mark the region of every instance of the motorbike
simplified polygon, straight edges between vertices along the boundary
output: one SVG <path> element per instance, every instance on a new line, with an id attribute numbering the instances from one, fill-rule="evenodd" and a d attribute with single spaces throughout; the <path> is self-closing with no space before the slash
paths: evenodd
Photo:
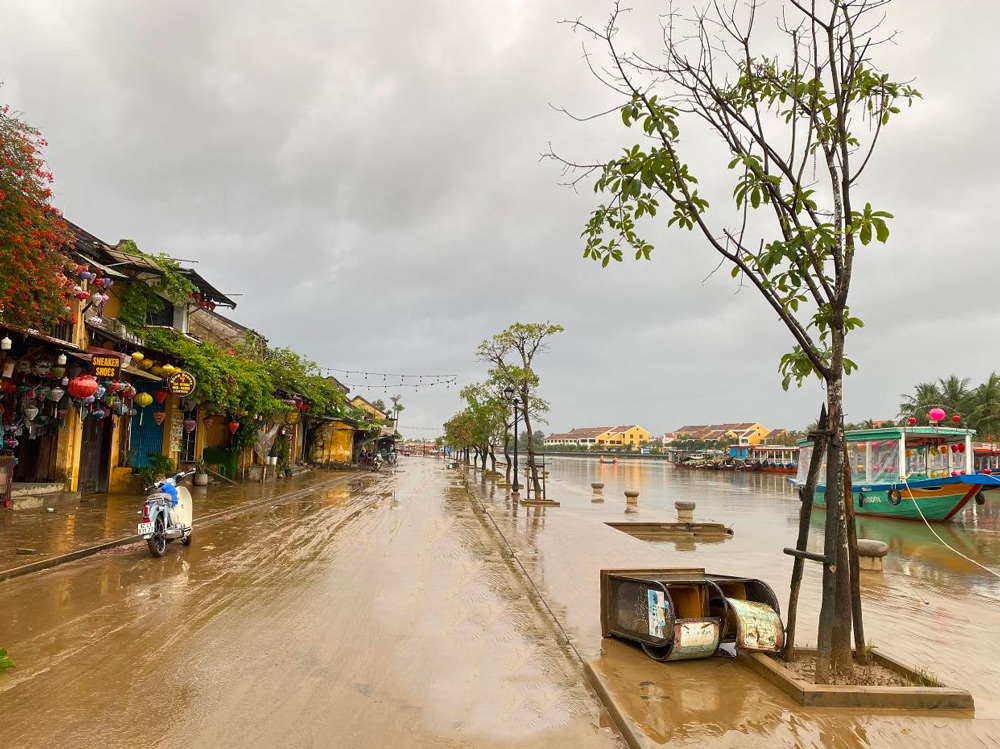
<path id="1" fill-rule="evenodd" d="M 155 484 L 151 489 L 143 508 L 142 521 L 138 525 L 137 533 L 146 541 L 152 557 L 162 557 L 168 544 L 179 538 L 184 546 L 190 546 L 193 528 L 193 504 L 191 495 L 188 489 L 180 484 L 183 479 L 194 474 L 194 470 L 180 473 Z"/>
<path id="2" fill-rule="evenodd" d="M 387 464 L 392 467 L 398 466 L 398 459 L 396 451 L 389 451 L 387 458 Z"/>
<path id="3" fill-rule="evenodd" d="M 384 460 L 380 454 L 375 454 L 372 459 L 371 466 L 371 472 L 378 472 L 382 466 L 384 462 Z"/>

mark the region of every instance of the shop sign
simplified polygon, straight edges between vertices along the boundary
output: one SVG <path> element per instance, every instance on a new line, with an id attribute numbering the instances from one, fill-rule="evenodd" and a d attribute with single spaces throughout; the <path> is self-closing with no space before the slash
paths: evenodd
<path id="1" fill-rule="evenodd" d="M 184 371 L 180 371 L 170 375 L 167 379 L 167 384 L 169 392 L 174 395 L 182 398 L 187 397 L 193 394 L 196 388 L 196 380 L 194 376 L 188 372 Z"/>
<path id="2" fill-rule="evenodd" d="M 297 423 L 300 415 L 298 411 L 286 411 L 285 423 L 291 425 Z"/>
<path id="3" fill-rule="evenodd" d="M 94 376 L 100 378 L 107 378 L 116 379 L 120 376 L 121 370 L 121 358 L 116 355 L 94 354 L 92 358 L 92 367 Z"/>
<path id="4" fill-rule="evenodd" d="M 169 450 L 172 452 L 180 452 L 183 450 L 184 432 L 183 421 L 175 415 L 171 422 L 170 429 Z"/>

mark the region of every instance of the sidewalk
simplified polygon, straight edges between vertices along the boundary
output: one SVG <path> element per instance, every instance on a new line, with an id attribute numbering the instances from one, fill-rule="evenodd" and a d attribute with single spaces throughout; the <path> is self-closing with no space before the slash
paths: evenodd
<path id="1" fill-rule="evenodd" d="M 80 497 L 65 502 L 66 495 L 55 495 L 61 500 L 45 502 L 47 506 L 14 512 L 0 510 L 0 572 L 118 539 L 134 535 L 144 502 L 144 496 L 99 494 Z M 302 490 L 351 474 L 346 471 L 313 470 L 294 477 L 264 483 L 216 484 L 206 487 L 190 487 L 194 503 L 195 524 L 199 517 Z M 31 553 L 18 554 L 18 549 L 31 549 Z"/>

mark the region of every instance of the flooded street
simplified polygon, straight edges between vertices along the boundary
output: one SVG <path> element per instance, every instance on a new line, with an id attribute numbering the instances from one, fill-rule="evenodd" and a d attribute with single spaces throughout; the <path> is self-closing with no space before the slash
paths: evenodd
<path id="1" fill-rule="evenodd" d="M 609 728 L 602 728 L 600 708 L 581 683 L 579 670 L 561 649 L 472 509 L 470 496 L 438 462 L 411 459 L 394 474 L 366 475 L 196 531 L 191 548 L 172 545 L 162 559 L 152 559 L 144 547 L 119 550 L 0 584 L 0 639 L 19 667 L 0 676 L 0 712 L 4 719 L 4 747 L 124 747 L 147 746 L 241 747 L 437 747 L 615 747 L 619 742 Z"/>
<path id="2" fill-rule="evenodd" d="M 793 543 L 800 504 L 780 475 L 683 471 L 657 461 L 624 461 L 615 467 L 580 458 L 550 458 L 549 497 L 562 502 L 559 508 L 525 508 L 472 470 L 463 476 L 434 459 L 409 458 L 394 473 L 360 474 L 205 528 L 190 549 L 172 545 L 163 559 L 152 559 L 143 547 L 127 547 L 0 584 L 0 642 L 20 666 L 0 677 L 0 702 L 11 747 L 126 747 L 188 745 L 192 746 L 417 747 L 620 747 L 571 650 L 590 660 L 647 745 L 874 747 L 914 745 L 996 746 L 1000 729 L 1000 582 L 942 547 L 923 525 L 901 521 L 859 519 L 860 535 L 884 540 L 891 546 L 884 573 L 862 573 L 867 637 L 888 654 L 925 669 L 947 684 L 968 688 L 976 699 L 976 718 L 803 708 L 728 657 L 661 665 L 630 644 L 601 639 L 598 576 L 600 568 L 685 566 L 763 578 L 785 603 L 792 561 L 780 549 Z M 736 530 L 733 538 L 708 543 L 643 541 L 607 526 L 609 521 L 674 520 L 674 500 L 694 499 L 696 520 L 724 522 Z M 990 501 L 937 530 L 956 548 L 995 567 L 1000 553 L 1000 509 Z M 809 563 L 802 587 L 800 643 L 815 642 L 820 571 Z M 624 490 L 639 490 L 638 513 L 625 515 Z M 819 550 L 822 513 L 817 513 L 809 546 Z M 603 501 L 594 502 L 590 482 L 604 481 Z M 509 560 L 508 543 L 530 580 Z"/>
<path id="3" fill-rule="evenodd" d="M 891 546 L 884 573 L 862 572 L 866 637 L 888 654 L 925 669 L 945 683 L 969 689 L 976 702 L 976 719 L 951 717 L 805 709 L 734 663 L 720 658 L 662 665 L 646 658 L 638 648 L 606 640 L 600 667 L 629 711 L 629 717 L 653 745 L 713 738 L 714 745 L 858 746 L 912 745 L 917 739 L 932 747 L 958 741 L 964 746 L 997 746 L 1000 728 L 1000 581 L 945 549 L 922 523 L 859 518 L 859 536 L 884 540 Z M 771 585 L 785 607 L 792 564 L 781 548 L 794 545 L 800 504 L 781 475 L 682 470 L 659 461 L 623 461 L 617 465 L 601 465 L 595 459 L 550 457 L 549 497 L 563 503 L 559 508 L 541 510 L 509 509 L 499 489 L 486 502 L 508 538 L 518 538 L 519 552 L 584 655 L 598 656 L 602 648 L 598 578 L 601 567 L 703 567 L 712 572 L 760 577 Z M 674 500 L 695 500 L 695 520 L 723 522 L 736 530 L 733 539 L 708 543 L 641 541 L 603 524 L 610 521 L 675 521 Z M 987 505 L 967 508 L 959 523 L 939 524 L 936 529 L 952 545 L 997 570 L 1000 559 L 1000 499 L 988 494 Z M 821 570 L 808 562 L 800 600 L 799 644 L 815 643 Z M 814 516 L 809 549 L 821 552 L 822 510 Z M 640 490 L 638 513 L 625 515 L 624 490 Z M 590 483 L 604 481 L 603 502 L 593 503 Z"/>

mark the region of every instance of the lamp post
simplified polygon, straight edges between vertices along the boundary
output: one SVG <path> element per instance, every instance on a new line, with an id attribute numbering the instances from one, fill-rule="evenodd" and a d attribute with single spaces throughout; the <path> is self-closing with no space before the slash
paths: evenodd
<path id="1" fill-rule="evenodd" d="M 515 495 L 519 493 L 518 470 L 518 425 L 519 421 L 518 406 L 518 399 L 514 399 L 515 391 L 512 386 L 507 386 L 504 390 L 504 394 L 513 407 L 514 411 L 514 420 L 513 424 L 514 438 L 514 448 L 513 483 L 512 490 Z"/>

